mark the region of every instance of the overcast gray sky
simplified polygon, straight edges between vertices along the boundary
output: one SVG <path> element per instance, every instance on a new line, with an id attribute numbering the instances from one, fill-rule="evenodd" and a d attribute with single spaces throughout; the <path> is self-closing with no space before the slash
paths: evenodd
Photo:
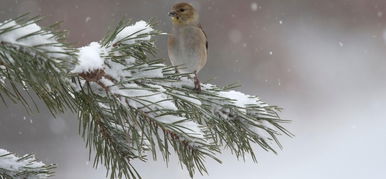
<path id="1" fill-rule="evenodd" d="M 220 156 L 224 162 L 222 166 L 208 159 L 209 175 L 194 177 L 205 179 L 261 178 L 268 179 L 339 179 L 386 178 L 386 109 L 386 1 L 382 0 L 252 0 L 209 0 L 205 1 L 189 1 L 200 9 L 201 22 L 209 38 L 209 54 L 208 63 L 201 73 L 201 80 L 220 85 L 224 85 L 236 82 L 242 85 L 239 90 L 258 96 L 270 104 L 283 107 L 282 118 L 294 121 L 286 126 L 297 136 L 293 139 L 282 137 L 284 149 L 277 155 L 259 150 L 257 157 L 259 163 L 255 164 L 249 159 L 245 162 L 237 160 L 227 152 Z M 33 153 L 41 160 L 58 164 L 55 178 L 61 179 L 74 178 L 106 178 L 103 167 L 95 171 L 89 163 L 85 144 L 77 133 L 77 118 L 69 113 L 53 119 L 44 107 L 39 114 L 27 115 L 19 105 L 6 106 L 0 102 L 0 147 L 20 154 Z M 48 24 L 58 21 L 63 21 L 63 29 L 70 31 L 68 39 L 78 47 L 101 39 L 107 30 L 123 18 L 131 18 L 135 20 L 155 18 L 160 21 L 158 28 L 164 31 L 170 30 L 167 13 L 174 0 L 0 0 L 0 21 L 30 12 L 34 15 L 42 15 L 47 18 L 41 24 Z M 178 162 L 172 161 L 168 168 L 161 162 L 135 163 L 144 178 L 167 178 L 174 179 L 189 178 L 186 170 L 181 170 Z M 166 58 L 165 38 L 158 37 L 157 42 L 160 57 Z"/>

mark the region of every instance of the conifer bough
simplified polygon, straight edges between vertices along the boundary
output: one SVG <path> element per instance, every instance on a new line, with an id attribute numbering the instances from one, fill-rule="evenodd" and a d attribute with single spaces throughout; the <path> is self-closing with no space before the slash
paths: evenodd
<path id="1" fill-rule="evenodd" d="M 91 156 L 95 156 L 94 167 L 103 164 L 107 169 L 110 178 L 140 178 L 140 174 L 135 169 L 131 162 L 135 160 L 147 161 L 150 154 L 153 159 L 162 158 L 167 162 L 172 151 L 176 154 L 180 162 L 188 171 L 192 177 L 197 170 L 202 174 L 207 172 L 205 166 L 205 159 L 210 158 L 221 162 L 215 155 L 228 148 L 238 159 L 249 155 L 256 161 L 253 145 L 257 144 L 265 150 L 274 152 L 281 147 L 277 137 L 283 134 L 289 136 L 293 135 L 280 124 L 288 121 L 281 120 L 277 113 L 279 108 L 264 103 L 257 97 L 231 90 L 232 86 L 222 88 L 209 84 L 204 84 L 200 93 L 194 92 L 194 84 L 190 74 L 175 74 L 174 67 L 164 65 L 161 59 L 155 59 L 155 46 L 152 37 L 162 34 L 145 21 L 140 21 L 131 25 L 128 21 L 121 21 L 115 29 L 111 30 L 103 40 L 91 43 L 86 47 L 74 48 L 64 42 L 64 33 L 58 30 L 57 25 L 42 28 L 36 24 L 40 19 L 23 16 L 0 23 L 0 98 L 6 103 L 5 97 L 23 105 L 31 112 L 37 108 L 33 94 L 43 101 L 53 115 L 66 111 L 72 111 L 78 115 L 80 134 L 85 140 Z M 4 168 L 4 158 L 0 157 L 0 176 L 10 175 Z M 36 175 L 27 177 L 47 178 L 36 171 Z M 52 167 L 42 168 L 51 172 Z M 39 165 L 36 170 L 42 169 Z"/>

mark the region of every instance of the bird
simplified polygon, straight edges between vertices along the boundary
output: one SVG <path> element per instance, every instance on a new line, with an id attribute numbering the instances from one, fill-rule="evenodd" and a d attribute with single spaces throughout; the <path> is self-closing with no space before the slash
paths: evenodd
<path id="1" fill-rule="evenodd" d="M 199 71 L 204 67 L 207 61 L 208 51 L 208 43 L 207 36 L 203 30 L 201 25 L 199 22 L 199 15 L 196 9 L 189 3 L 181 2 L 173 5 L 169 14 L 172 24 L 172 29 L 168 36 L 168 52 L 169 58 L 173 66 L 175 66 L 178 74 L 179 72 L 186 73 L 194 73 L 194 89 L 200 92 L 201 90 L 201 85 L 198 76 Z"/>

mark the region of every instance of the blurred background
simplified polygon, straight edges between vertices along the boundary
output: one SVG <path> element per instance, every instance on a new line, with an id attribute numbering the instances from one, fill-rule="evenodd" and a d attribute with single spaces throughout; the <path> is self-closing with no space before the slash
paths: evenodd
<path id="1" fill-rule="evenodd" d="M 382 0 L 246 0 L 239 1 L 210 0 L 188 1 L 200 9 L 202 24 L 209 38 L 209 57 L 207 65 L 200 73 L 201 79 L 220 86 L 236 82 L 243 86 L 237 89 L 250 94 L 255 94 L 270 104 L 283 107 L 282 118 L 293 121 L 285 126 L 297 136 L 293 138 L 281 137 L 284 148 L 278 155 L 257 150 L 258 164 L 253 163 L 251 159 L 240 161 L 226 151 L 219 157 L 223 159 L 222 165 L 207 159 L 209 175 L 200 176 L 198 173 L 195 178 L 204 179 L 262 178 L 267 179 L 339 179 L 386 178 L 386 33 L 386 1 Z M 5 106 L 0 102 L 0 147 L 19 154 L 34 153 L 40 160 L 58 165 L 55 178 L 61 179 L 76 178 L 85 178 L 101 179 L 106 178 L 103 166 L 95 170 L 88 161 L 88 154 L 83 141 L 78 134 L 78 121 L 74 115 L 66 114 L 53 118 L 44 107 L 40 113 L 29 115 L 18 105 Z M 121 18 L 130 18 L 136 20 L 155 18 L 159 21 L 158 29 L 166 32 L 170 30 L 170 24 L 167 13 L 176 0 L 0 0 L 0 22 L 28 12 L 46 17 L 41 24 L 46 25 L 63 20 L 62 28 L 69 31 L 68 38 L 70 42 L 79 47 L 101 39 L 107 31 L 109 27 L 113 27 Z M 163 161 L 150 161 L 146 163 L 136 162 L 135 165 L 144 178 L 159 178 L 182 179 L 189 178 L 187 170 L 182 170 L 178 162 L 172 161 L 167 168 Z M 157 44 L 159 51 L 158 57 L 166 58 L 166 37 L 157 37 Z"/>

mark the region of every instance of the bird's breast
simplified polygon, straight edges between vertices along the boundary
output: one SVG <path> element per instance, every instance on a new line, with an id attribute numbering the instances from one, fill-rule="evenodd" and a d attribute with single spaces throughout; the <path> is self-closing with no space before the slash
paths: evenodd
<path id="1" fill-rule="evenodd" d="M 180 27 L 178 28 L 174 28 L 171 37 L 169 37 L 169 43 L 172 44 L 169 48 L 169 53 L 172 64 L 177 66 L 181 66 L 180 71 L 185 72 L 190 72 L 199 71 L 202 67 L 202 60 L 207 57 L 202 55 L 206 49 L 203 43 L 203 39 L 200 39 L 202 33 L 199 28 L 195 27 Z"/>
<path id="2" fill-rule="evenodd" d="M 199 50 L 199 40 L 197 37 L 198 34 L 195 32 L 193 28 L 181 28 L 183 29 L 179 29 L 176 34 L 176 45 L 179 50 L 188 54 L 184 54 L 186 55 L 193 55 L 195 51 Z"/>

